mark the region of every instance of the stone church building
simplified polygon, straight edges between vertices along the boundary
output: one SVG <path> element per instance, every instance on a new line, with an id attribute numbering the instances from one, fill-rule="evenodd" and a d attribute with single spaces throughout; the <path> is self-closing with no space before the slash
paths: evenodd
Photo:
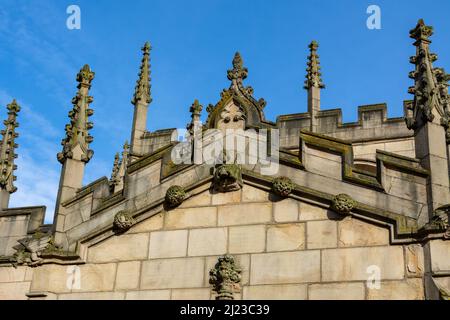
<path id="1" fill-rule="evenodd" d="M 0 299 L 448 299 L 450 292 L 450 195 L 449 184 L 450 120 L 449 75 L 441 68 L 433 66 L 438 57 L 429 51 L 433 28 L 420 21 L 410 33 L 415 48 L 410 59 L 412 65 L 410 93 L 413 99 L 404 102 L 405 118 L 387 118 L 386 104 L 359 106 L 357 123 L 342 123 L 341 109 L 320 110 L 322 83 L 316 41 L 310 43 L 305 85 L 308 112 L 278 116 L 275 123 L 264 118 L 265 100 L 253 97 L 253 88 L 243 85 L 248 73 L 238 52 L 227 75 L 231 86 L 222 91 L 220 101 L 205 108 L 207 120 L 199 125 L 203 106 L 196 100 L 191 107 L 192 119 L 187 128 L 191 138 L 180 142 L 174 129 L 164 129 L 151 132 L 146 129 L 148 107 L 152 100 L 150 86 L 150 44 L 144 44 L 139 75 L 132 101 L 134 112 L 130 141 L 115 158 L 111 178 L 104 177 L 83 186 L 83 173 L 94 153 L 89 147 L 93 139 L 89 134 L 92 98 L 89 93 L 95 74 L 86 64 L 76 76 L 77 88 L 58 159 L 62 166 L 53 224 L 44 224 L 45 206 L 9 208 L 9 196 L 15 192 L 15 165 L 19 104 L 14 100 L 7 106 L 8 118 L 4 122 L 0 151 Z M 257 144 L 269 161 L 241 161 L 225 152 L 227 162 L 176 161 L 176 151 L 191 160 L 199 149 L 212 145 L 219 132 L 223 140 L 229 137 L 230 128 L 241 133 L 248 158 L 260 132 L 268 132 L 267 137 Z M 267 166 L 276 164 L 276 171 L 268 173 Z"/>

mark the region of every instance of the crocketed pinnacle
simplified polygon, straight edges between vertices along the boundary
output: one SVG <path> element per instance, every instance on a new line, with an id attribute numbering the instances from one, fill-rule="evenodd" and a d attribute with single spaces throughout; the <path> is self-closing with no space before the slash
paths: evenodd
<path id="1" fill-rule="evenodd" d="M 450 143 L 449 120 L 449 104 L 448 87 L 449 75 L 445 73 L 444 68 L 433 68 L 433 64 L 437 59 L 437 54 L 430 53 L 429 46 L 431 42 L 430 38 L 433 34 L 433 27 L 426 25 L 421 18 L 414 29 L 410 30 L 410 37 L 415 40 L 414 45 L 416 48 L 416 55 L 410 58 L 410 63 L 415 64 L 415 70 L 409 73 L 409 77 L 414 80 L 414 85 L 408 89 L 409 93 L 414 95 L 414 100 L 412 104 L 408 106 L 408 115 L 406 118 L 406 124 L 409 129 L 417 129 L 427 122 L 432 122 L 437 114 L 440 116 L 439 122 L 447 129 L 447 139 Z"/>
<path id="2" fill-rule="evenodd" d="M 187 129 L 192 135 L 194 132 L 194 128 L 196 125 L 200 125 L 200 117 L 203 107 L 196 98 L 195 100 L 191 106 L 190 108 L 191 116 L 191 122 L 187 124 Z"/>
<path id="3" fill-rule="evenodd" d="M 62 163 L 67 159 L 71 159 L 80 160 L 87 163 L 91 158 L 93 154 L 93 151 L 89 149 L 89 144 L 93 141 L 93 137 L 88 134 L 89 130 L 93 128 L 93 123 L 88 121 L 89 116 L 93 115 L 93 110 L 89 108 L 89 104 L 93 101 L 93 97 L 89 95 L 89 90 L 91 86 L 91 81 L 94 79 L 95 73 L 91 71 L 90 67 L 86 63 L 77 75 L 76 79 L 79 83 L 77 87 L 78 91 L 76 95 L 72 100 L 73 108 L 69 113 L 70 123 L 65 126 L 66 136 L 61 143 L 63 147 L 62 151 L 57 154 L 58 161 Z"/>
<path id="4" fill-rule="evenodd" d="M 325 86 L 322 82 L 320 68 L 321 70 L 320 64 L 319 57 L 317 53 L 318 45 L 317 41 L 312 41 L 309 45 L 310 53 L 308 57 L 306 79 L 304 85 L 304 89 L 308 89 L 312 87 L 321 88 L 325 88 Z"/>
<path id="5" fill-rule="evenodd" d="M 247 68 L 243 66 L 243 60 L 239 52 L 236 52 L 232 61 L 233 69 L 227 71 L 227 76 L 230 81 L 232 81 L 231 87 L 237 86 L 238 87 L 242 87 L 242 83 L 244 79 L 246 79 L 248 74 L 248 70 Z"/>
<path id="6" fill-rule="evenodd" d="M 16 120 L 18 112 L 21 110 L 15 99 L 11 103 L 7 105 L 8 114 L 8 118 L 4 121 L 5 129 L 1 131 L 2 139 L 0 147 L 0 188 L 11 193 L 15 192 L 18 189 L 13 185 L 16 178 L 13 173 L 17 168 L 13 161 L 18 157 L 14 150 L 19 146 L 15 143 L 15 139 L 20 135 L 14 131 L 19 125 Z"/>
<path id="7" fill-rule="evenodd" d="M 127 140 L 124 145 L 121 157 L 120 158 L 119 153 L 116 153 L 114 161 L 112 173 L 110 181 L 110 184 L 114 192 L 115 192 L 123 188 L 125 174 L 128 163 L 129 149 L 130 147 Z"/>
<path id="8" fill-rule="evenodd" d="M 152 102 L 151 94 L 151 90 L 150 79 L 151 81 L 150 72 L 150 54 L 151 46 L 149 42 L 145 42 L 143 49 L 142 47 L 143 56 L 140 68 L 139 79 L 137 80 L 134 95 L 132 100 L 132 104 L 137 104 L 135 103 L 142 102 L 148 104 Z"/>

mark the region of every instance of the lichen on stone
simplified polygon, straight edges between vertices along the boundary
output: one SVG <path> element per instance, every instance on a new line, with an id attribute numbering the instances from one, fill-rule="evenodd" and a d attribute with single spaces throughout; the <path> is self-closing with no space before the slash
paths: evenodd
<path id="1" fill-rule="evenodd" d="M 209 274 L 210 276 L 209 283 L 213 285 L 213 291 L 217 293 L 216 300 L 234 300 L 233 292 L 240 292 L 241 270 L 237 265 L 232 255 L 226 255 L 219 258 L 214 268 L 210 270 Z"/>
<path id="2" fill-rule="evenodd" d="M 352 199 L 349 195 L 345 194 L 339 194 L 333 197 L 331 208 L 338 213 L 343 214 L 349 214 L 351 211 L 356 205 L 356 201 Z"/>
<path id="3" fill-rule="evenodd" d="M 183 187 L 177 185 L 173 185 L 175 186 L 172 186 L 167 189 L 165 199 L 167 204 L 171 207 L 175 207 L 181 204 L 184 200 L 186 196 L 186 193 Z"/>
<path id="4" fill-rule="evenodd" d="M 222 164 L 217 167 L 214 173 L 214 185 L 215 189 L 221 192 L 225 192 L 236 191 L 241 189 L 243 184 L 242 180 L 241 167 L 236 164 Z"/>
<path id="5" fill-rule="evenodd" d="M 272 188 L 273 192 L 279 196 L 283 197 L 287 197 L 292 192 L 294 188 L 294 184 L 291 180 L 290 178 L 282 176 L 283 177 L 278 177 L 273 180 Z"/>
<path id="6" fill-rule="evenodd" d="M 134 225 L 135 221 L 134 219 L 127 211 L 123 210 L 124 211 L 120 211 L 115 215 L 113 225 L 114 230 L 119 233 L 127 231 L 132 226 Z"/>

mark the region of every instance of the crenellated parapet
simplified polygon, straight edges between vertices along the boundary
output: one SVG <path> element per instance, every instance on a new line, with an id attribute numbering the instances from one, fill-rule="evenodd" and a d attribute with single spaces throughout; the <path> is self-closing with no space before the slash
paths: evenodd
<path id="1" fill-rule="evenodd" d="M 67 159 L 71 159 L 80 160 L 86 163 L 93 157 L 93 151 L 89 148 L 89 144 L 93 141 L 93 137 L 88 133 L 93 127 L 93 123 L 89 121 L 89 117 L 93 114 L 93 110 L 88 107 L 93 101 L 93 97 L 89 95 L 89 88 L 90 90 L 92 80 L 94 79 L 95 73 L 91 71 L 90 67 L 86 63 L 77 75 L 76 79 L 78 83 L 78 91 L 76 95 L 72 100 L 73 108 L 69 113 L 70 123 L 65 126 L 66 137 L 61 142 L 63 149 L 57 156 L 59 162 L 63 163 Z"/>

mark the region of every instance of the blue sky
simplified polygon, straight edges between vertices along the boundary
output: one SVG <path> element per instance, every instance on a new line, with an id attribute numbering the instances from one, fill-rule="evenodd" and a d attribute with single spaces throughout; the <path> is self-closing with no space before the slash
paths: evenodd
<path id="1" fill-rule="evenodd" d="M 305 72 L 308 42 L 318 40 L 325 89 L 322 94 L 322 109 L 342 108 L 345 122 L 357 120 L 357 105 L 387 102 L 389 117 L 403 116 L 402 100 L 411 98 L 406 89 L 413 83 L 407 76 L 412 67 L 407 60 L 414 52 L 408 33 L 420 17 L 435 28 L 432 49 L 440 58 L 434 65 L 450 68 L 450 21 L 448 17 L 450 1 L 370 1 L 356 0 L 326 1 L 250 1 L 246 0 L 158 1 L 121 1 L 117 0 L 65 1 L 0 0 L 0 116 L 6 118 L 6 105 L 14 96 L 22 106 L 20 116 L 17 182 L 18 191 L 12 195 L 11 206 L 48 205 L 47 222 L 52 220 L 60 169 L 56 159 L 71 103 L 76 90 L 75 74 L 87 62 L 96 73 L 91 90 L 94 100 L 91 106 L 95 111 L 92 148 L 96 153 L 86 168 L 85 183 L 104 175 L 109 176 L 115 152 L 120 151 L 124 140 L 129 139 L 133 110 L 131 101 L 141 56 L 140 48 L 147 39 L 151 42 L 152 86 L 153 101 L 148 112 L 148 130 L 172 127 L 184 128 L 189 119 L 189 107 L 195 98 L 205 106 L 218 101 L 221 90 L 229 85 L 226 75 L 235 51 L 240 51 L 250 72 L 245 84 L 253 86 L 256 99 L 262 97 L 267 101 L 266 118 L 274 121 L 277 115 L 306 111 L 306 93 L 302 88 Z M 67 8 L 72 3 L 81 8 L 81 30 L 70 30 L 66 28 Z M 366 8 L 373 3 L 381 8 L 381 30 L 368 30 Z"/>

